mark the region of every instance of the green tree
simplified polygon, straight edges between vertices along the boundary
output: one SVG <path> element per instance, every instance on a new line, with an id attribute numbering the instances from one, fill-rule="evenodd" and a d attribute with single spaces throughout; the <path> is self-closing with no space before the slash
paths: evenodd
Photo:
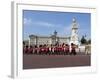
<path id="1" fill-rule="evenodd" d="M 86 44 L 87 42 L 87 41 L 83 35 L 81 39 L 81 44 Z"/>

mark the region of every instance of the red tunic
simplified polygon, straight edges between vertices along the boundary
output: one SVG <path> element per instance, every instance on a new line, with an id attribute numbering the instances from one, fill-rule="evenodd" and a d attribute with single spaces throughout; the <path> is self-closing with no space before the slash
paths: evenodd
<path id="1" fill-rule="evenodd" d="M 24 48 L 24 52 L 27 53 L 28 53 L 28 48 Z"/>
<path id="2" fill-rule="evenodd" d="M 70 47 L 73 49 L 71 50 L 75 50 L 75 46 Z"/>
<path id="3" fill-rule="evenodd" d="M 29 48 L 28 52 L 29 50 L 29 53 L 33 53 L 33 48 Z"/>

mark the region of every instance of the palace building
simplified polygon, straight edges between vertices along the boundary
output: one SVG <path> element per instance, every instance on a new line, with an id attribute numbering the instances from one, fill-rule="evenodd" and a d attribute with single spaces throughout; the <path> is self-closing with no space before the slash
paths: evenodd
<path id="1" fill-rule="evenodd" d="M 60 36 L 58 35 L 56 29 L 53 34 L 54 35 L 46 36 L 41 35 L 43 36 L 35 35 L 33 34 L 29 35 L 29 40 L 24 40 L 25 45 L 38 45 L 49 44 L 47 45 L 53 44 L 53 45 L 57 44 L 61 44 L 66 43 L 64 44 L 69 44 L 73 43 L 77 45 L 79 44 L 78 35 L 78 27 L 79 27 L 77 22 L 75 18 L 72 19 L 71 30 L 71 35 L 69 36 L 64 37 L 66 36 Z"/>

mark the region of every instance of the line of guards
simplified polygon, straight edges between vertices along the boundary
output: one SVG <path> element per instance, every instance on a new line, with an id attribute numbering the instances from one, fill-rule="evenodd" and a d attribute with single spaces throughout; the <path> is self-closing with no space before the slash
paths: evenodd
<path id="1" fill-rule="evenodd" d="M 71 52 L 70 50 L 70 46 L 67 44 L 63 44 L 65 43 L 58 45 L 51 45 L 49 46 L 45 44 L 46 45 L 39 45 L 39 47 L 35 46 L 37 45 L 33 46 L 29 46 L 27 45 L 23 47 L 23 53 L 26 54 L 30 54 L 43 55 L 76 55 L 75 45 L 72 43 L 71 46 Z"/>

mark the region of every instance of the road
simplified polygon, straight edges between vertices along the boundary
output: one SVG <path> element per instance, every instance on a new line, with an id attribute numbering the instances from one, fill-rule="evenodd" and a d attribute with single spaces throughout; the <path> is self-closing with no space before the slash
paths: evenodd
<path id="1" fill-rule="evenodd" d="M 28 55 L 24 54 L 23 57 L 23 69 L 29 69 L 44 68 L 49 68 L 64 67 L 70 67 L 85 66 L 90 66 L 91 64 L 91 56 L 89 55 L 74 55 L 76 56 L 72 55 L 34 55 L 32 54 Z"/>

